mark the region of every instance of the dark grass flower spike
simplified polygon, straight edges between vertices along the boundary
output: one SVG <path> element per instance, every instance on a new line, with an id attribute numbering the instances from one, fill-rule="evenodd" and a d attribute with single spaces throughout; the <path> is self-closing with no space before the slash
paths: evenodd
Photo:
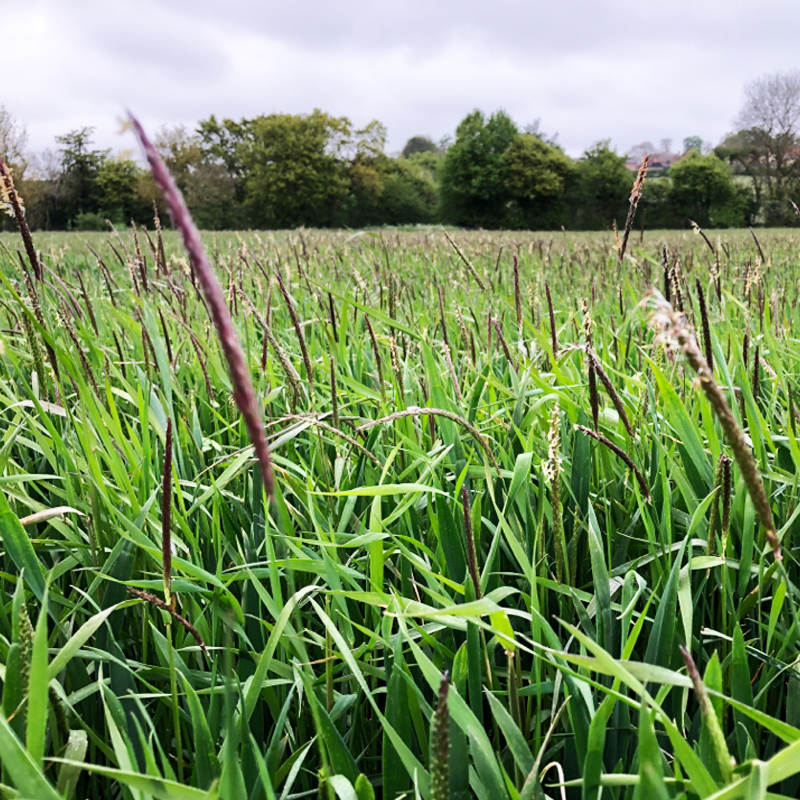
<path id="1" fill-rule="evenodd" d="M 701 236 L 712 253 L 716 256 L 716 251 L 713 245 L 706 234 L 698 224 L 691 219 L 688 219 L 691 225 L 695 232 Z"/>
<path id="2" fill-rule="evenodd" d="M 513 255 L 513 270 L 515 299 L 515 306 L 517 325 L 520 332 L 522 328 L 522 309 L 520 289 L 519 272 L 518 258 L 516 254 Z"/>
<path id="3" fill-rule="evenodd" d="M 623 401 L 612 382 L 594 353 L 590 351 L 589 359 L 593 366 L 595 373 L 600 379 L 606 391 L 610 397 L 620 418 L 624 425 L 630 437 L 634 438 L 634 432 L 628 417 L 626 411 Z"/>
<path id="4" fill-rule="evenodd" d="M 15 217 L 25 248 L 27 255 L 36 279 L 41 281 L 43 277 L 42 267 L 36 252 L 26 218 L 24 209 L 14 185 L 11 172 L 5 162 L 0 157 L 0 195 L 4 204 L 10 206 L 11 214 Z"/>
<path id="5" fill-rule="evenodd" d="M 558 346 L 554 312 L 550 288 L 549 283 L 545 279 L 545 291 L 548 308 L 551 333 L 552 350 L 554 361 L 558 356 Z"/>
<path id="6" fill-rule="evenodd" d="M 168 604 L 156 596 L 133 587 L 127 586 L 127 591 L 142 600 L 167 612 L 196 640 L 202 651 L 208 655 L 208 650 L 206 645 L 200 634 L 193 625 Z"/>
<path id="7" fill-rule="evenodd" d="M 724 453 L 719 456 L 715 477 L 714 490 L 716 493 L 712 503 L 712 511 L 707 534 L 707 555 L 711 556 L 716 554 L 716 531 L 719 521 L 720 516 L 719 512 L 720 496 L 723 491 L 723 486 L 726 464 L 727 461 L 729 475 L 729 465 L 730 461 Z"/>
<path id="8" fill-rule="evenodd" d="M 332 414 L 333 426 L 338 429 L 339 427 L 338 398 L 337 393 L 337 386 L 335 370 L 335 362 L 332 356 L 330 359 L 330 388 L 331 394 Z"/>
<path id="9" fill-rule="evenodd" d="M 451 355 L 450 348 L 446 342 L 443 342 L 442 347 L 444 356 L 453 385 L 456 396 L 460 405 L 463 405 L 463 398 L 455 371 Z"/>
<path id="10" fill-rule="evenodd" d="M 675 299 L 675 303 L 678 311 L 683 312 L 684 310 L 683 300 L 678 271 L 677 262 L 671 267 L 670 276 L 672 285 L 672 289 Z"/>
<path id="11" fill-rule="evenodd" d="M 468 341 L 468 336 L 463 317 L 463 313 L 460 305 L 456 302 L 456 308 L 455 313 L 457 324 L 459 331 L 459 347 L 464 348 Z"/>
<path id="12" fill-rule="evenodd" d="M 329 291 L 327 294 L 328 298 L 330 318 L 330 322 L 332 327 L 332 331 L 335 343 L 338 344 L 339 340 L 336 321 L 336 316 L 332 294 Z"/>
<path id="13" fill-rule="evenodd" d="M 624 258 L 628 240 L 633 221 L 642 193 L 643 184 L 646 177 L 649 155 L 645 155 L 643 159 L 635 180 L 629 200 L 629 209 L 618 257 L 618 263 L 621 264 Z"/>
<path id="14" fill-rule="evenodd" d="M 480 586 L 480 580 L 476 554 L 474 537 L 468 493 L 466 487 L 462 485 L 461 490 L 461 497 L 463 508 L 465 527 L 465 533 L 467 557 L 467 563 L 471 580 L 473 584 L 476 600 L 480 600 L 482 596 Z"/>
<path id="15" fill-rule="evenodd" d="M 312 368 L 308 351 L 300 322 L 290 296 L 280 273 L 276 271 L 276 275 L 279 287 L 286 303 L 300 347 L 308 381 L 309 391 L 309 397 L 313 398 L 314 389 Z"/>
<path id="16" fill-rule="evenodd" d="M 588 302 L 585 298 L 582 303 L 583 312 L 584 316 L 583 323 L 585 338 L 585 348 L 587 365 L 590 406 L 594 430 L 599 431 L 599 414 L 600 410 L 595 367 L 595 360 L 593 356 L 592 321 L 588 308 Z"/>
<path id="17" fill-rule="evenodd" d="M 787 388 L 788 413 L 789 423 L 792 433 L 792 434 L 796 436 L 796 423 L 800 420 L 800 416 L 794 404 L 793 397 L 793 392 L 791 383 L 788 383 Z"/>
<path id="18" fill-rule="evenodd" d="M 164 337 L 164 342 L 166 347 L 169 364 L 174 366 L 173 354 L 169 332 L 161 309 L 159 306 L 158 311 L 161 326 Z"/>
<path id="19" fill-rule="evenodd" d="M 154 221 L 157 237 L 157 267 L 164 275 L 169 276 L 169 268 L 165 253 L 163 241 L 161 222 L 156 201 L 153 201 Z"/>
<path id="20" fill-rule="evenodd" d="M 743 342 L 742 351 L 742 358 L 745 369 L 746 371 L 748 367 L 749 345 L 749 332 L 745 331 Z"/>
<path id="21" fill-rule="evenodd" d="M 22 321 L 29 348 L 37 374 L 39 385 L 43 387 L 45 385 L 46 375 L 42 356 L 37 335 L 31 319 L 27 313 L 22 313 Z"/>
<path id="22" fill-rule="evenodd" d="M 99 337 L 99 329 L 91 300 L 86 290 L 84 282 L 80 270 L 76 270 L 76 275 L 84 302 L 86 306 L 88 315 L 95 335 Z"/>
<path id="23" fill-rule="evenodd" d="M 234 387 L 233 397 L 243 417 L 260 467 L 265 489 L 271 498 L 274 493 L 274 480 L 272 466 L 264 431 L 262 416 L 246 363 L 245 356 L 240 344 L 219 283 L 202 245 L 199 233 L 190 215 L 182 196 L 162 159 L 145 133 L 138 120 L 131 115 L 131 123 L 143 149 L 156 183 L 164 199 L 175 226 L 179 230 L 193 270 L 196 275 L 206 299 L 209 312 L 219 337 Z"/>
<path id="24" fill-rule="evenodd" d="M 71 339 L 79 357 L 84 373 L 89 380 L 99 402 L 102 404 L 102 396 L 90 364 L 82 348 L 74 329 L 69 320 L 69 313 L 63 304 L 58 314 L 59 320 Z"/>
<path id="25" fill-rule="evenodd" d="M 653 293 L 655 310 L 650 321 L 659 332 L 658 338 L 663 343 L 681 350 L 692 368 L 697 374 L 699 383 L 722 427 L 735 458 L 759 519 L 765 531 L 765 537 L 777 562 L 782 559 L 781 545 L 777 535 L 769 500 L 754 455 L 734 417 L 721 389 L 714 379 L 697 343 L 694 332 L 683 314 L 677 313 L 657 293 Z"/>
<path id="26" fill-rule="evenodd" d="M 449 348 L 449 342 L 447 330 L 445 311 L 445 299 L 444 288 L 440 285 L 436 286 L 439 304 L 442 337 L 445 345 Z"/>
<path id="27" fill-rule="evenodd" d="M 39 324 L 43 330 L 47 330 L 41 305 L 36 290 L 28 272 L 23 269 L 23 274 L 26 286 L 31 303 L 31 307 L 36 318 Z M 60 377 L 59 369 L 55 351 L 46 339 L 43 340 L 46 353 L 55 378 L 55 384 L 56 392 L 58 391 L 57 382 Z"/>
<path id="28" fill-rule="evenodd" d="M 172 462 L 172 448 L 173 442 L 172 419 L 170 416 L 167 421 L 163 467 L 161 504 L 162 516 L 162 568 L 165 602 L 175 610 L 175 600 L 171 593 L 171 568 L 172 558 L 171 525 Z"/>
<path id="29" fill-rule="evenodd" d="M 575 428 L 598 441 L 611 450 L 632 470 L 643 494 L 649 502 L 651 498 L 650 490 L 643 475 L 631 458 L 624 450 L 615 444 L 606 437 L 587 427 L 577 424 Z"/>
<path id="30" fill-rule="evenodd" d="M 364 318 L 370 339 L 373 352 L 373 356 L 377 372 L 379 386 L 381 394 L 382 402 L 385 402 L 385 390 L 382 363 L 374 330 L 369 318 L 365 313 Z"/>
<path id="31" fill-rule="evenodd" d="M 704 351 L 706 360 L 713 374 L 713 357 L 711 340 L 710 327 L 705 297 L 700 279 L 696 278 L 696 283 L 703 335 Z"/>
<path id="32" fill-rule="evenodd" d="M 449 753 L 450 749 L 449 730 L 449 714 L 447 703 L 449 688 L 449 672 L 445 671 L 442 676 L 438 693 L 436 708 L 433 714 L 431 744 L 431 800 L 450 800 L 449 769 Z"/>
<path id="33" fill-rule="evenodd" d="M 752 394 L 754 402 L 758 402 L 760 391 L 760 345 L 756 344 L 753 362 L 752 385 Z"/>
<path id="34" fill-rule="evenodd" d="M 762 263 L 766 263 L 766 259 L 762 249 L 759 241 L 755 233 L 750 226 L 749 231 L 753 239 L 759 254 L 760 259 Z"/>
<path id="35" fill-rule="evenodd" d="M 731 498 L 732 492 L 731 461 L 727 456 L 722 456 L 722 473 L 721 477 L 722 495 L 721 538 L 721 552 L 724 557 L 726 550 L 730 527 Z"/>
<path id="36" fill-rule="evenodd" d="M 481 290 L 485 292 L 487 289 L 485 284 L 474 266 L 460 247 L 452 238 L 446 230 L 444 233 L 445 237 L 467 268 L 470 274 L 478 285 Z"/>
<path id="37" fill-rule="evenodd" d="M 396 341 L 393 335 L 390 335 L 389 339 L 390 359 L 395 375 L 397 384 L 397 388 L 401 397 L 403 397 L 405 392 L 403 377 L 403 372 L 401 367 L 397 350 Z"/>
<path id="38" fill-rule="evenodd" d="M 503 334 L 500 321 L 495 317 L 491 316 L 490 318 L 492 326 L 496 332 L 498 341 L 501 346 L 506 359 L 510 367 L 516 372 L 517 368 L 512 356 L 507 342 Z"/>
<path id="39" fill-rule="evenodd" d="M 120 369 L 121 369 L 124 380 L 127 380 L 127 376 L 125 362 L 119 340 L 115 331 L 112 331 L 112 334 L 118 356 Z"/>

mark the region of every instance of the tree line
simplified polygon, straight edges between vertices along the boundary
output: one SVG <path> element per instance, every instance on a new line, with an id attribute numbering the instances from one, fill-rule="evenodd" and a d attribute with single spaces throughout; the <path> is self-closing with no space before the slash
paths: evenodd
<path id="1" fill-rule="evenodd" d="M 506 112 L 470 112 L 458 125 L 454 138 L 436 142 L 425 136 L 412 137 L 399 155 L 386 154 L 386 128 L 376 120 L 359 129 L 348 119 L 316 110 L 306 115 L 272 114 L 238 121 L 210 116 L 190 131 L 183 127 L 161 128 L 155 143 L 176 179 L 199 226 L 205 229 L 274 229 L 300 227 L 354 227 L 440 223 L 468 227 L 528 229 L 606 229 L 624 223 L 633 176 L 627 154 L 618 154 L 607 140 L 598 142 L 574 160 L 536 124 L 521 130 Z M 794 215 L 790 203 L 800 187 L 800 72 L 767 76 L 746 86 L 744 106 L 736 120 L 739 128 L 708 153 L 699 137 L 686 137 L 683 157 L 646 181 L 639 219 L 650 228 L 686 227 L 690 219 L 705 228 L 788 224 Z M 58 150 L 30 160 L 26 155 L 24 129 L 0 106 L 0 154 L 13 166 L 31 226 L 40 229 L 100 230 L 109 224 L 148 223 L 159 198 L 149 173 L 130 157 L 93 148 L 91 128 L 81 128 L 56 138 Z"/>

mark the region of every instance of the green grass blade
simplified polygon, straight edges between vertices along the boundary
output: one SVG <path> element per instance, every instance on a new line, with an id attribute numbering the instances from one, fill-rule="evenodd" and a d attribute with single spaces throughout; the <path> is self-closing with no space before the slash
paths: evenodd
<path id="1" fill-rule="evenodd" d="M 60 796 L 45 777 L 40 767 L 15 735 L 4 715 L 0 715 L 0 760 L 15 786 L 22 796 L 39 800 L 59 800 Z"/>
<path id="2" fill-rule="evenodd" d="M 134 790 L 145 793 L 159 800 L 209 800 L 217 794 L 187 786 L 177 782 L 153 776 L 83 762 L 71 761 L 61 758 L 53 758 L 56 763 L 69 764 L 95 774 L 108 777 L 122 785 Z"/>
<path id="3" fill-rule="evenodd" d="M 82 765 L 89 745 L 87 733 L 82 730 L 71 730 L 64 755 L 68 763 L 61 764 L 58 774 L 57 792 L 66 800 L 70 800 L 74 795 L 78 780 L 83 770 Z"/>
<path id="4" fill-rule="evenodd" d="M 28 686 L 26 745 L 31 758 L 40 768 L 43 763 L 47 722 L 48 700 L 48 646 L 47 613 L 48 593 L 46 589 L 42 607 L 36 624 L 31 655 Z"/>
<path id="5" fill-rule="evenodd" d="M 13 561 L 19 571 L 23 573 L 25 581 L 40 602 L 43 600 L 45 589 L 44 571 L 25 530 L 11 509 L 4 492 L 0 492 L 0 536 L 6 551 Z"/>
<path id="6" fill-rule="evenodd" d="M 639 763 L 639 775 L 640 781 L 634 793 L 635 800 L 668 800 L 670 795 L 664 782 L 663 757 L 656 737 L 652 718 L 647 708 L 643 705 L 640 710 L 639 741 L 638 753 Z"/>

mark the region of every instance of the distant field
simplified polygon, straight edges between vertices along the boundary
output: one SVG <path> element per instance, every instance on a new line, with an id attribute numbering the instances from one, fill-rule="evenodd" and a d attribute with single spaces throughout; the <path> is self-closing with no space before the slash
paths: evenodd
<path id="1" fill-rule="evenodd" d="M 44 263 L 43 281 L 25 280 L 16 251 L 24 252 L 18 235 L 0 234 L 0 579 L 1 781 L 24 797 L 227 798 L 557 798 L 599 798 L 623 798 L 800 797 L 800 685 L 798 613 L 800 318 L 800 234 L 786 230 L 728 231 L 633 233 L 620 265 L 613 233 L 453 232 L 459 256 L 440 229 L 417 231 L 218 233 L 204 238 L 229 304 L 264 415 L 278 485 L 273 503 L 266 498 L 216 335 L 176 234 L 165 232 L 162 260 L 154 232 L 86 234 L 33 234 Z M 731 448 L 730 431 L 684 355 L 692 341 L 691 325 L 744 444 Z M 656 336 L 650 285 L 686 314 Z M 757 471 L 742 470 L 742 447 L 756 458 Z M 172 428 L 172 459 L 164 465 L 168 419 Z M 693 681 L 679 647 L 687 649 L 697 669 Z"/>

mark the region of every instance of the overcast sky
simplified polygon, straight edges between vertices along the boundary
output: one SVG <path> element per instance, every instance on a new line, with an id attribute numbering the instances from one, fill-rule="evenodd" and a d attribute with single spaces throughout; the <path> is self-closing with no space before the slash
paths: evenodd
<path id="1" fill-rule="evenodd" d="M 630 0 L 531 0 L 391 0 L 296 0 L 292 2 L 237 0 L 1 0 L 5 64 L 0 103 L 27 128 L 32 152 L 55 147 L 54 137 L 82 126 L 95 126 L 95 145 L 116 150 L 134 148 L 132 134 L 117 135 L 125 108 L 135 112 L 151 133 L 161 125 L 193 125 L 212 114 L 237 119 L 276 112 L 305 113 L 316 107 L 362 126 L 376 117 L 388 127 L 388 151 L 399 151 L 411 135 L 452 136 L 459 121 L 475 107 L 489 113 L 502 108 L 522 127 L 536 120 L 574 157 L 600 138 L 610 138 L 621 153 L 640 141 L 672 138 L 677 149 L 685 136 L 698 135 L 716 145 L 729 130 L 742 103 L 744 83 L 771 72 L 800 69 L 800 1 L 681 0 L 660 4 Z"/>

